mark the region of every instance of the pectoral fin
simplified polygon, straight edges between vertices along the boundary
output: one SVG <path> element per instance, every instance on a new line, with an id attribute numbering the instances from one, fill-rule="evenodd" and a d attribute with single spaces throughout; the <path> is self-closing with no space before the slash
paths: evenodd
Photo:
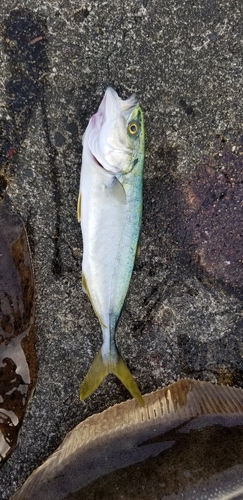
<path id="1" fill-rule="evenodd" d="M 126 202 L 126 193 L 124 188 L 122 184 L 117 178 L 118 177 L 113 177 L 112 183 L 108 186 L 106 186 L 108 195 L 113 197 L 115 200 L 123 204 L 127 203 Z"/>

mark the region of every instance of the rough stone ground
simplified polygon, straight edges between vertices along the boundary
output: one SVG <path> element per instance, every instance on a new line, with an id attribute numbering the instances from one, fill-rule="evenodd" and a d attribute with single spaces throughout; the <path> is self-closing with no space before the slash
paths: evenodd
<path id="1" fill-rule="evenodd" d="M 2 23 L 4 27 L 11 12 L 26 9 L 46 27 L 46 44 L 47 61 L 42 69 L 43 83 L 39 88 L 41 96 L 33 110 L 17 151 L 8 164 L 9 178 L 8 193 L 16 209 L 26 222 L 32 252 L 36 283 L 36 343 L 39 368 L 37 385 L 21 430 L 18 447 L 0 471 L 0 499 L 6 500 L 34 469 L 54 451 L 69 430 L 83 419 L 129 397 L 122 385 L 111 375 L 84 404 L 79 401 L 80 384 L 101 343 L 100 329 L 90 304 L 81 287 L 82 239 L 76 216 L 76 207 L 81 159 L 81 138 L 90 116 L 96 111 L 106 87 L 111 84 L 123 98 L 135 91 L 146 116 L 146 159 L 144 179 L 144 210 L 140 256 L 136 266 L 117 334 L 118 346 L 144 394 L 185 376 L 243 386 L 243 351 L 242 269 L 242 157 L 243 99 L 242 57 L 243 7 L 242 0 L 231 2 L 224 0 L 186 0 L 83 1 L 9 0 L 2 4 Z M 1 48 L 0 103 L 3 123 L 8 119 L 9 96 L 6 90 L 15 70 L 2 40 Z"/>

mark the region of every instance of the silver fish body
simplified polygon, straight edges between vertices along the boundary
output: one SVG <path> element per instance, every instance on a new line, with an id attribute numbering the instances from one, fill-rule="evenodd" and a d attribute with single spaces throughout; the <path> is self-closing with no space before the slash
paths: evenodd
<path id="1" fill-rule="evenodd" d="M 88 295 L 101 325 L 103 336 L 103 344 L 88 373 L 81 387 L 81 399 L 84 399 L 94 391 L 108 373 L 115 373 L 133 395 L 143 404 L 142 396 L 129 370 L 118 352 L 115 341 L 115 330 L 128 289 L 134 265 L 140 231 L 142 211 L 142 181 L 144 157 L 144 128 L 142 111 L 134 96 L 124 101 L 120 99 L 114 89 L 108 88 L 98 111 L 91 119 L 84 135 L 82 164 L 78 208 L 78 216 L 81 221 L 83 240 L 83 261 L 82 266 L 83 288 Z"/>

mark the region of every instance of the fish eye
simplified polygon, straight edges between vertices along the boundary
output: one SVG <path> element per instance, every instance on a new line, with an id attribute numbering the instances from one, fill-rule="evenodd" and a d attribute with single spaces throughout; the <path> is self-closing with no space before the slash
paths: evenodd
<path id="1" fill-rule="evenodd" d="M 128 124 L 128 130 L 129 134 L 133 136 L 137 134 L 138 132 L 139 126 L 138 128 L 138 123 L 134 121 L 133 121 Z"/>

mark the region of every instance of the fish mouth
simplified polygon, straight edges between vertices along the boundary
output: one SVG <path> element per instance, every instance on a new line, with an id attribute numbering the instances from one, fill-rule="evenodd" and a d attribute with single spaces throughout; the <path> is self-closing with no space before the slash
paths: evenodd
<path id="1" fill-rule="evenodd" d="M 108 87 L 103 98 L 101 102 L 98 110 L 91 118 L 90 122 L 93 129 L 100 130 L 108 118 L 111 121 L 116 120 L 117 116 L 121 114 L 127 119 L 132 112 L 138 104 L 135 94 L 124 100 L 120 98 L 115 90 L 110 87 Z"/>
<path id="2" fill-rule="evenodd" d="M 116 91 L 113 88 L 109 87 L 106 90 L 106 91 L 102 101 L 100 105 L 98 113 L 104 116 L 104 120 L 110 117 L 116 118 L 117 114 L 121 112 L 125 117 L 128 117 L 137 104 L 138 102 L 134 93 L 129 98 L 122 100 L 118 95 Z"/>

